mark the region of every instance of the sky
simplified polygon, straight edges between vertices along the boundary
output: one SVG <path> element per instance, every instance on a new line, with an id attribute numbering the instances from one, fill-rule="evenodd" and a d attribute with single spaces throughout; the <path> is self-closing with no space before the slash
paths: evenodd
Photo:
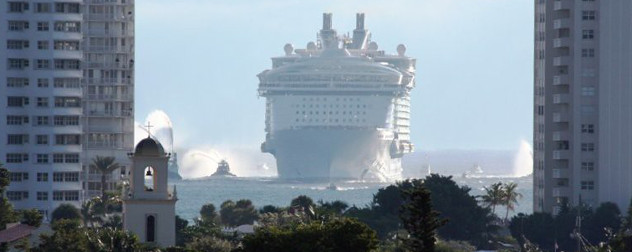
<path id="1" fill-rule="evenodd" d="M 264 125 L 265 100 L 257 95 L 257 74 L 271 67 L 270 57 L 283 55 L 283 45 L 291 42 L 295 48 L 304 48 L 308 41 L 316 41 L 316 34 L 322 25 L 322 12 L 333 12 L 333 27 L 340 33 L 353 32 L 356 12 L 366 13 L 365 25 L 381 49 L 394 54 L 399 43 L 407 45 L 407 55 L 417 59 L 417 85 L 411 94 L 411 136 L 418 150 L 466 149 L 517 150 L 524 139 L 530 142 L 532 138 L 533 32 L 533 0 L 344 0 L 224 0 L 136 0 L 135 33 L 136 64 L 135 117 L 141 123 L 150 112 L 159 109 L 165 111 L 173 122 L 175 145 L 186 148 L 198 146 L 223 146 L 258 149 L 265 136 Z"/>

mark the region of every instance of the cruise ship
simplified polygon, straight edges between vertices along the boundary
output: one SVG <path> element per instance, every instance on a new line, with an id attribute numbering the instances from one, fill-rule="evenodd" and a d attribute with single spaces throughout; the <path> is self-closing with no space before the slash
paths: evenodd
<path id="1" fill-rule="evenodd" d="M 397 54 L 388 54 L 378 48 L 378 44 L 371 40 L 371 34 L 364 26 L 365 15 L 361 13 L 356 14 L 356 27 L 352 35 L 339 35 L 332 27 L 332 13 L 324 13 L 323 18 L 323 27 L 318 33 L 316 42 L 308 42 L 305 49 L 295 49 L 291 43 L 284 46 L 285 55 L 272 58 L 272 68 L 259 73 L 258 95 L 266 98 L 265 141 L 261 146 L 262 151 L 273 155 L 276 160 L 279 179 L 342 179 L 392 181 L 402 178 L 401 159 L 403 155 L 412 152 L 414 147 L 410 140 L 410 93 L 415 85 L 415 59 L 405 56 L 406 48 L 402 43 L 396 47 Z"/>

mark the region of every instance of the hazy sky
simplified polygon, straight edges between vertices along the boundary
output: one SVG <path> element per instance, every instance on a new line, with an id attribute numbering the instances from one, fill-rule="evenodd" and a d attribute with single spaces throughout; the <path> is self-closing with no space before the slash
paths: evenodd
<path id="1" fill-rule="evenodd" d="M 340 34 L 354 30 L 356 12 L 366 12 L 366 26 L 381 49 L 393 54 L 399 42 L 408 46 L 407 55 L 417 58 L 417 86 L 412 93 L 412 138 L 419 150 L 456 149 L 517 149 L 522 138 L 531 141 L 532 132 L 533 26 L 533 0 L 418 0 L 390 1 L 246 0 L 136 0 L 136 119 L 141 122 L 151 110 L 162 109 L 172 118 L 176 144 L 185 147 L 216 145 L 257 148 L 264 139 L 264 99 L 257 96 L 257 74 L 270 67 L 270 57 L 283 55 L 283 44 L 290 42 L 297 48 L 304 48 L 308 41 L 315 41 L 317 32 L 322 26 L 322 12 L 333 12 L 333 26 Z"/>

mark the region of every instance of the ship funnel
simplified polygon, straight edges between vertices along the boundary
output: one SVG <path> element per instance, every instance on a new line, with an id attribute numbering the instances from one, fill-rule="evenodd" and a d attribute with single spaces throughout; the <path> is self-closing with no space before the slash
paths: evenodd
<path id="1" fill-rule="evenodd" d="M 356 28 L 353 32 L 352 43 L 348 47 L 348 48 L 355 49 L 366 49 L 367 45 L 369 41 L 368 40 L 369 37 L 368 32 L 365 28 L 364 22 L 365 20 L 365 14 L 363 13 L 357 13 L 356 16 Z"/>
<path id="2" fill-rule="evenodd" d="M 323 13 L 323 30 L 331 30 L 332 28 L 332 13 Z"/>
<path id="3" fill-rule="evenodd" d="M 357 13 L 356 16 L 356 29 L 359 30 L 364 30 L 364 24 L 365 14 L 363 13 Z"/>

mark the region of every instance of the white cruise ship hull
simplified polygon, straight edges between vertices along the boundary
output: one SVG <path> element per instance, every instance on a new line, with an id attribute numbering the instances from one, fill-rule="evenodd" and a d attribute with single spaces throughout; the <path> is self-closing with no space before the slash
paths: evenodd
<path id="1" fill-rule="evenodd" d="M 273 154 L 277 161 L 278 176 L 282 179 L 302 179 L 317 180 L 340 179 L 354 179 L 389 181 L 401 179 L 401 157 L 391 157 L 392 138 L 385 137 L 381 130 L 373 129 L 343 128 L 329 128 L 315 127 L 309 128 L 281 130 L 274 132 L 262 147 L 263 151 Z"/>

